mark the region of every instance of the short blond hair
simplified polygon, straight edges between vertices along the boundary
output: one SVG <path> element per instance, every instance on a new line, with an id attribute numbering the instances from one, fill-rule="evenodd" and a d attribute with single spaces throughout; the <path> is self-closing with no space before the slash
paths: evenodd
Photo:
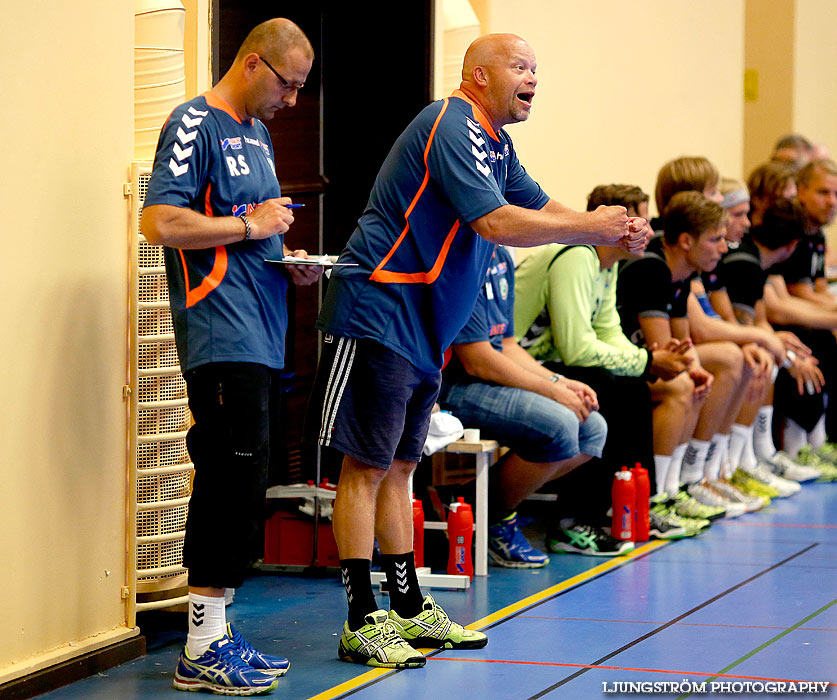
<path id="1" fill-rule="evenodd" d="M 726 213 L 720 205 L 707 199 L 700 191 L 682 191 L 673 195 L 664 212 L 663 219 L 664 240 L 671 245 L 676 244 L 681 234 L 686 233 L 696 238 L 708 231 L 714 230 L 721 226 L 726 217 Z"/>
<path id="2" fill-rule="evenodd" d="M 313 47 L 304 32 L 293 22 L 284 18 L 274 18 L 261 23 L 252 29 L 243 42 L 236 55 L 236 60 L 240 60 L 251 53 L 265 54 L 274 61 L 284 57 L 291 49 L 298 49 L 308 58 L 313 60 L 314 56 Z"/>
<path id="3" fill-rule="evenodd" d="M 778 161 L 768 161 L 756 167 L 748 177 L 747 184 L 751 198 L 758 198 L 767 201 L 772 201 L 781 196 L 787 182 L 794 178 L 794 168 L 786 162 Z"/>
<path id="4" fill-rule="evenodd" d="M 810 182 L 817 174 L 822 173 L 833 176 L 837 176 L 837 165 L 834 161 L 827 159 L 822 159 L 809 162 L 798 172 L 796 180 L 798 186 L 808 186 Z"/>
<path id="5" fill-rule="evenodd" d="M 708 187 L 717 185 L 720 179 L 719 172 L 709 160 L 702 156 L 682 156 L 664 164 L 658 174 L 655 192 L 655 200 L 658 212 L 662 215 L 671 198 L 678 192 L 694 190 L 702 193 Z"/>

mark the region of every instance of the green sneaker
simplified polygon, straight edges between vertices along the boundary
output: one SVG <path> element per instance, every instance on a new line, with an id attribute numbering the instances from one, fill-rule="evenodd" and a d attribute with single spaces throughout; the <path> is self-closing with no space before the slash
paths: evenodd
<path id="1" fill-rule="evenodd" d="M 652 539 L 678 539 L 689 536 L 685 527 L 677 516 L 658 512 L 653 509 L 649 511 L 649 533 Z"/>
<path id="2" fill-rule="evenodd" d="M 814 451 L 817 456 L 823 460 L 837 465 L 837 444 L 829 442 L 826 442 Z M 811 449 L 809 445 L 806 449 Z"/>
<path id="3" fill-rule="evenodd" d="M 390 622 L 387 612 L 383 610 L 378 610 L 365 616 L 366 624 L 355 631 L 349 631 L 348 622 L 344 623 L 343 632 L 338 649 L 338 658 L 343 661 L 376 667 L 395 668 L 414 668 L 423 667 L 426 662 L 424 655 L 417 651 L 400 636 L 395 624 Z"/>
<path id="4" fill-rule="evenodd" d="M 817 451 L 807 445 L 800 450 L 795 459 L 799 464 L 814 467 L 820 471 L 822 475 L 816 480 L 819 482 L 832 482 L 837 481 L 837 466 L 830 461 L 820 456 Z"/>
<path id="5" fill-rule="evenodd" d="M 829 462 L 824 461 L 815 467 L 821 472 L 821 476 L 817 480 L 817 482 L 837 482 L 837 466 Z"/>
<path id="6" fill-rule="evenodd" d="M 677 514 L 674 508 L 669 505 L 670 501 L 665 502 L 659 501 L 660 497 L 668 498 L 666 494 L 659 494 L 652 499 L 650 512 L 664 519 L 669 524 L 675 527 L 681 527 L 685 531 L 683 536 L 690 537 L 695 536 L 710 526 L 710 521 L 706 519 L 684 517 Z"/>
<path id="7" fill-rule="evenodd" d="M 726 480 L 728 484 L 750 497 L 757 498 L 761 498 L 764 502 L 762 508 L 771 504 L 772 498 L 760 488 L 765 485 L 742 472 L 737 477 L 735 472 L 730 478 Z"/>
<path id="8" fill-rule="evenodd" d="M 681 490 L 674 496 L 672 506 L 677 514 L 682 517 L 694 518 L 711 521 L 719 518 L 723 518 L 726 514 L 725 508 L 716 506 L 707 505 L 699 502 L 685 490 Z"/>
<path id="9" fill-rule="evenodd" d="M 417 616 L 410 618 L 402 618 L 393 611 L 389 611 L 389 618 L 390 622 L 401 637 L 412 645 L 423 647 L 438 647 L 448 649 L 475 649 L 485 647 L 488 641 L 487 636 L 480 632 L 467 629 L 449 619 L 446 613 L 434 600 L 431 595 L 426 595 L 423 602 L 423 609 Z"/>
<path id="10" fill-rule="evenodd" d="M 738 467 L 733 474 L 730 482 L 748 493 L 765 496 L 770 499 L 779 497 L 779 490 L 755 478 L 739 467 Z"/>

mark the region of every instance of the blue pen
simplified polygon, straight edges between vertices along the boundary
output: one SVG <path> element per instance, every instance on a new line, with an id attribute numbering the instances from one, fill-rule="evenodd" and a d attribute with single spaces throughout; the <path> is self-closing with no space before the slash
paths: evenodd
<path id="1" fill-rule="evenodd" d="M 291 209 L 300 208 L 298 207 L 303 207 L 306 205 L 303 203 L 294 203 L 292 204 L 286 205 L 286 208 Z"/>

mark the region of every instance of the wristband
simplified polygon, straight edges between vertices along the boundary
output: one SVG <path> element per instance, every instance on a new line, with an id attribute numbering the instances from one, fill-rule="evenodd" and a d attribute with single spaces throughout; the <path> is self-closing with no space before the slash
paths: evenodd
<path id="1" fill-rule="evenodd" d="M 646 364 L 642 374 L 641 374 L 640 378 L 648 382 L 652 383 L 656 381 L 658 377 L 652 373 L 653 355 L 652 351 L 646 348 L 647 356 Z"/>
<path id="2" fill-rule="evenodd" d="M 555 373 L 550 377 L 549 381 L 553 383 L 557 383 L 559 380 L 563 378 L 563 375 L 557 374 L 559 373 Z"/>
<path id="3" fill-rule="evenodd" d="M 796 354 L 791 350 L 786 351 L 786 358 L 782 364 L 782 368 L 788 369 L 793 363 L 796 359 Z"/>
<path id="4" fill-rule="evenodd" d="M 245 231 L 244 240 L 251 240 L 251 228 L 250 223 L 246 216 L 242 215 L 240 218 L 244 223 L 245 227 Z"/>

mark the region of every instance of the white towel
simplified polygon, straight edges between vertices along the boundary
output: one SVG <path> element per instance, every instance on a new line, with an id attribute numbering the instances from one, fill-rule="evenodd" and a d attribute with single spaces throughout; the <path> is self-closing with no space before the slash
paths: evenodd
<path id="1" fill-rule="evenodd" d="M 451 414 L 446 412 L 439 411 L 431 415 L 430 423 L 426 440 L 423 450 L 424 455 L 431 455 L 463 436 L 464 432 L 464 428 L 460 420 Z"/>

